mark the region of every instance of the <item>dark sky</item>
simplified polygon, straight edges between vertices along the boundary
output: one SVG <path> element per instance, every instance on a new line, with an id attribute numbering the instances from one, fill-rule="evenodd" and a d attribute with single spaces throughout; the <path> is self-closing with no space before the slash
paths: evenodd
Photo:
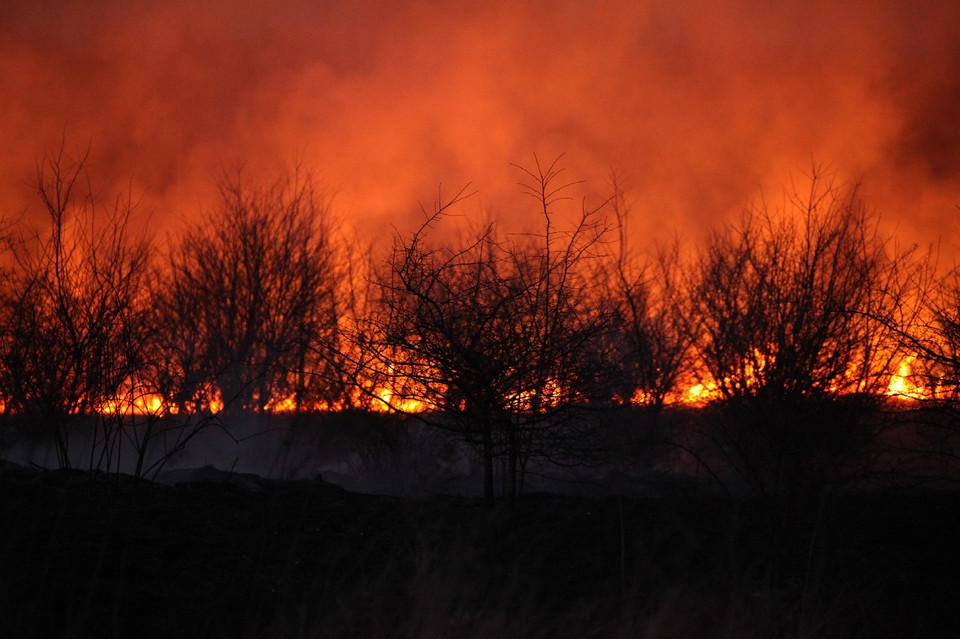
<path id="1" fill-rule="evenodd" d="M 146 213 L 163 223 L 208 208 L 217 171 L 244 163 L 254 176 L 299 162 L 318 173 L 340 213 L 374 230 L 408 224 L 420 201 L 430 204 L 440 183 L 451 192 L 469 180 L 480 190 L 469 213 L 510 217 L 530 204 L 516 194 L 517 172 L 509 165 L 564 154 L 569 177 L 588 180 L 581 191 L 596 201 L 606 192 L 611 168 L 622 175 L 635 211 L 635 233 L 702 229 L 764 192 L 778 200 L 781 186 L 816 162 L 830 165 L 844 178 L 862 179 L 867 202 L 898 228 L 905 241 L 932 241 L 942 234 L 945 246 L 960 246 L 960 13 L 955 2 L 764 1 L 492 2 L 224 1 L 6 0 L 0 8 L 0 211 L 8 218 L 22 212 L 37 159 L 66 137 L 70 146 L 90 147 L 93 179 L 112 188 L 133 187 Z"/>

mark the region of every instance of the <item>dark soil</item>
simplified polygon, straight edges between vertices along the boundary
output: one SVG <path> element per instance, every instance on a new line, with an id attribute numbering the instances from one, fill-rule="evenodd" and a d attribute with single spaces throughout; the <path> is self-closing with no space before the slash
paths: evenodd
<path id="1" fill-rule="evenodd" d="M 767 503 L 724 500 L 631 500 L 616 497 L 587 499 L 549 495 L 526 495 L 512 510 L 475 500 L 445 497 L 399 498 L 354 494 L 320 481 L 219 481 L 166 486 L 122 477 L 63 471 L 0 473 L 0 637 L 410 637 L 960 637 L 960 562 L 953 552 L 960 537 L 960 497 L 954 494 L 848 496 L 809 503 Z"/>

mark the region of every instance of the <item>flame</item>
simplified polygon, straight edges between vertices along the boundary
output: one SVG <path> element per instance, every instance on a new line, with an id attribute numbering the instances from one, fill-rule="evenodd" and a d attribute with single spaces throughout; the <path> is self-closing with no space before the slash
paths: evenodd
<path id="1" fill-rule="evenodd" d="M 295 412 L 301 408 L 296 400 L 295 394 L 278 400 L 271 400 L 264 408 L 264 412 L 280 413 Z"/>
<path id="2" fill-rule="evenodd" d="M 681 395 L 679 401 L 690 405 L 701 406 L 719 398 L 721 395 L 717 385 L 712 381 L 696 383 L 689 387 L 685 393 Z"/>
<path id="3" fill-rule="evenodd" d="M 166 401 L 162 395 L 154 391 L 148 384 L 129 378 L 120 386 L 114 396 L 100 403 L 96 410 L 100 413 L 106 415 L 160 415 L 166 413 L 176 413 L 175 409 Z"/>
<path id="4" fill-rule="evenodd" d="M 637 388 L 629 399 L 628 403 L 637 406 L 645 406 L 654 403 L 654 395 L 651 393 L 641 388 Z M 622 398 L 614 398 L 617 402 L 622 404 Z"/>
<path id="5" fill-rule="evenodd" d="M 200 410 L 208 412 L 215 415 L 222 411 L 224 407 L 224 402 L 220 388 L 214 384 L 210 383 L 198 389 L 192 398 L 193 406 L 199 406 Z"/>
<path id="6" fill-rule="evenodd" d="M 900 399 L 913 400 L 922 399 L 931 396 L 932 393 L 924 385 L 915 383 L 915 377 L 913 371 L 913 363 L 916 359 L 915 356 L 908 356 L 899 362 L 897 373 L 891 376 L 890 381 L 886 390 L 886 395 Z"/>
<path id="7" fill-rule="evenodd" d="M 158 416 L 179 414 L 181 407 L 177 402 L 170 400 L 146 382 L 127 378 L 113 396 L 98 403 L 94 408 L 95 412 L 105 415 L 145 415 Z M 216 414 L 223 410 L 224 403 L 220 389 L 215 384 L 206 384 L 197 390 L 191 400 L 190 405 L 201 411 L 205 411 Z"/>
<path id="8" fill-rule="evenodd" d="M 506 398 L 508 403 L 513 409 L 521 411 L 530 411 L 554 408 L 560 404 L 565 394 L 559 382 L 552 378 L 545 381 L 541 388 L 525 390 L 510 395 Z"/>
<path id="9" fill-rule="evenodd" d="M 274 398 L 263 410 L 270 413 L 319 412 L 335 412 L 358 409 L 379 412 L 423 413 L 431 408 L 406 378 L 393 374 L 377 383 L 369 381 L 356 388 L 345 397 L 333 400 L 297 401 L 296 395 Z M 184 410 L 197 410 L 217 414 L 223 410 L 225 403 L 219 388 L 211 383 L 199 388 L 185 407 L 157 392 L 155 387 L 145 381 L 127 379 L 113 396 L 100 402 L 93 409 L 103 415 L 172 415 Z M 909 401 L 940 397 L 945 391 L 942 383 L 924 384 L 914 369 L 917 358 L 914 354 L 900 360 L 882 393 L 888 397 Z M 700 375 L 693 374 L 662 398 L 665 404 L 703 406 L 722 397 L 719 384 L 701 371 Z M 542 410 L 558 406 L 568 396 L 557 379 L 548 379 L 541 389 L 528 389 L 511 394 L 504 399 L 514 410 L 523 411 Z M 861 390 L 857 378 L 858 365 L 853 364 L 843 377 L 831 387 L 832 391 L 842 394 Z M 654 394 L 640 387 L 627 399 L 612 395 L 611 400 L 621 404 L 645 406 L 655 402 Z M 756 364 L 746 363 L 747 385 L 756 384 L 755 369 L 763 370 L 766 361 L 756 352 Z M 8 403 L 0 396 L 0 415 L 8 411 Z"/>
<path id="10" fill-rule="evenodd" d="M 420 400 L 405 396 L 393 387 L 383 385 L 375 386 L 373 382 L 364 382 L 362 388 L 355 388 L 345 397 L 333 400 L 323 399 L 308 402 L 298 401 L 294 394 L 284 397 L 271 400 L 264 408 L 264 412 L 275 413 L 314 412 L 337 412 L 355 409 L 365 409 L 377 412 L 394 412 L 417 413 L 426 411 L 428 407 L 426 403 Z"/>
<path id="11" fill-rule="evenodd" d="M 427 404 L 419 400 L 412 398 L 404 397 L 396 393 L 390 389 L 382 386 L 374 389 L 373 394 L 379 401 L 372 403 L 371 408 L 378 412 L 391 412 L 395 411 L 407 413 L 421 413 L 427 410 Z"/>

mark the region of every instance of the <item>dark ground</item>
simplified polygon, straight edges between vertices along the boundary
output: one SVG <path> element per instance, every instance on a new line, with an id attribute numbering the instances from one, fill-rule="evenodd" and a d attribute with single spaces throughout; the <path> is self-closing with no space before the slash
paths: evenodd
<path id="1" fill-rule="evenodd" d="M 945 493 L 843 497 L 806 504 L 724 500 L 583 498 L 549 495 L 526 495 L 512 511 L 477 500 L 448 497 L 388 497 L 354 494 L 320 481 L 210 481 L 168 486 L 122 477 L 63 471 L 0 473 L 0 638 L 38 637 L 552 637 L 960 637 L 960 562 L 954 554 L 960 539 L 960 495 Z"/>

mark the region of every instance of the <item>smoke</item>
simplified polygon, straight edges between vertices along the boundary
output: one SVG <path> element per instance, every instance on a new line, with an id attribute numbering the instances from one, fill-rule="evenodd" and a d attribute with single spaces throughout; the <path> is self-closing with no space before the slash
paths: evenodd
<path id="1" fill-rule="evenodd" d="M 28 211 L 37 159 L 67 140 L 68 149 L 90 147 L 92 178 L 110 189 L 133 188 L 146 214 L 166 228 L 211 206 L 215 176 L 242 163 L 253 175 L 300 163 L 319 174 L 340 213 L 374 234 L 409 225 L 424 204 L 471 181 L 480 192 L 468 209 L 471 215 L 513 217 L 530 204 L 518 196 L 516 163 L 530 166 L 535 155 L 547 162 L 563 152 L 568 178 L 587 180 L 578 189 L 594 204 L 608 195 L 611 170 L 619 174 L 635 210 L 630 228 L 646 237 L 674 231 L 694 233 L 730 215 L 760 193 L 773 193 L 814 163 L 827 163 L 847 179 L 862 180 L 864 196 L 912 243 L 960 237 L 953 221 L 960 196 L 960 18 L 953 2 L 694 2 L 357 2 L 353 0 L 219 3 L 95 1 L 32 2 L 14 0 L 0 6 L 0 213 L 9 219 Z"/>

